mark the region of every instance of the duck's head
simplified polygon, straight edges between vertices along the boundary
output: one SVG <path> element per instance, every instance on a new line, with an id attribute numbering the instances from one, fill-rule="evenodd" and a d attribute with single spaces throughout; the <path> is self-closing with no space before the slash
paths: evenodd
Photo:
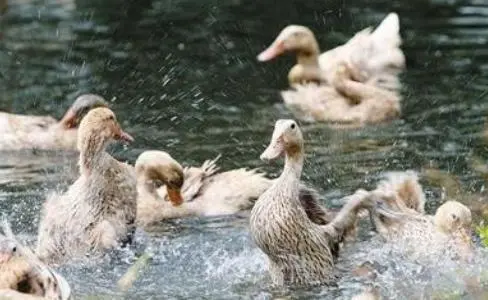
<path id="1" fill-rule="evenodd" d="M 122 130 L 113 112 L 108 108 L 104 107 L 100 107 L 91 110 L 82 120 L 80 124 L 78 138 L 78 149 L 80 150 L 87 148 L 101 149 L 104 145 L 112 140 L 119 140 L 128 142 L 132 142 L 134 140 L 132 136 Z"/>
<path id="2" fill-rule="evenodd" d="M 70 129 L 78 127 L 83 117 L 92 109 L 99 107 L 108 107 L 108 103 L 101 96 L 93 94 L 85 94 L 78 97 L 72 105 L 66 112 L 60 122 L 65 129 Z"/>
<path id="3" fill-rule="evenodd" d="M 452 234 L 457 233 L 462 234 L 464 238 L 470 240 L 471 225 L 472 221 L 472 217 L 470 209 L 464 205 L 456 201 L 448 201 L 437 209 L 434 219 L 437 229 L 447 234 Z"/>
<path id="4" fill-rule="evenodd" d="M 289 25 L 283 29 L 273 43 L 265 50 L 258 55 L 257 59 L 262 62 L 270 60 L 286 52 L 300 52 L 301 54 L 316 55 L 319 53 L 318 44 L 312 31 L 305 26 L 295 25 Z"/>
<path id="5" fill-rule="evenodd" d="M 167 153 L 163 151 L 144 151 L 138 158 L 135 164 L 135 168 L 138 181 L 146 184 L 153 185 L 159 188 L 162 184 L 166 185 L 167 194 L 170 201 L 174 206 L 178 206 L 183 203 L 183 199 L 181 195 L 181 188 L 184 182 L 184 175 L 182 166 Z"/>
<path id="6" fill-rule="evenodd" d="M 4 236 L 0 236 L 0 265 L 9 261 L 12 257 L 16 255 L 17 251 L 17 247 L 16 242 Z"/>
<path id="7" fill-rule="evenodd" d="M 261 160 L 272 160 L 276 159 L 285 154 L 289 157 L 293 157 L 300 154 L 303 150 L 303 136 L 301 131 L 296 121 L 289 119 L 281 119 L 276 121 L 273 134 L 269 145 L 260 156 Z"/>

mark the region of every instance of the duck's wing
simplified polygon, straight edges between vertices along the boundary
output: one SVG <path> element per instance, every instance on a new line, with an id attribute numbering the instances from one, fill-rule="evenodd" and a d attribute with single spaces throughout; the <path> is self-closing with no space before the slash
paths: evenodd
<path id="1" fill-rule="evenodd" d="M 319 199 L 318 192 L 314 189 L 302 183 L 300 183 L 299 198 L 300 202 L 306 213 L 309 219 L 314 223 L 320 225 L 325 225 L 329 223 L 333 219 L 333 215 L 319 203 Z"/>
<path id="2" fill-rule="evenodd" d="M 217 157 L 211 160 L 207 160 L 199 167 L 185 167 L 183 171 L 184 177 L 184 183 L 181 189 L 181 193 L 185 201 L 189 202 L 194 200 L 200 193 L 206 179 L 214 175 L 219 169 L 217 162 L 221 157 L 220 153 Z M 164 185 L 159 188 L 157 192 L 161 200 L 162 199 L 167 199 L 167 193 L 166 186 Z"/>
<path id="3" fill-rule="evenodd" d="M 319 58 L 319 62 L 321 67 L 325 72 L 328 82 L 339 62 L 345 62 L 351 67 L 353 75 L 353 79 L 357 81 L 370 83 L 389 90 L 398 90 L 400 86 L 398 75 L 405 67 L 405 56 L 400 48 L 402 41 L 400 35 L 400 27 L 398 15 L 395 13 L 390 13 L 373 32 L 372 28 L 367 28 L 357 33 L 346 43 L 322 54 Z"/>
<path id="4" fill-rule="evenodd" d="M 206 179 L 214 175 L 219 169 L 216 163 L 220 159 L 221 155 L 219 154 L 215 159 L 211 160 L 207 160 L 203 163 L 201 167 L 186 167 L 184 170 L 184 176 L 185 180 L 182 189 L 182 194 L 185 201 L 191 201 L 195 199 L 200 192 L 203 186 Z"/>
<path id="5" fill-rule="evenodd" d="M 414 171 L 407 171 L 403 172 L 390 172 L 386 173 L 383 180 L 379 182 L 376 189 L 377 193 L 381 192 L 383 196 L 381 198 L 388 208 L 401 212 L 408 213 L 416 212 L 419 213 L 424 214 L 425 210 L 425 197 L 417 175 Z"/>
<path id="6" fill-rule="evenodd" d="M 35 278 L 40 282 L 40 286 L 43 290 L 44 297 L 47 299 L 58 299 L 60 300 L 71 299 L 71 288 L 64 278 L 41 261 L 30 249 L 19 242 L 13 233 L 8 222 L 4 219 L 1 225 L 5 235 L 16 243 L 19 254 L 26 259 L 26 260 L 32 268 L 32 272 Z"/>

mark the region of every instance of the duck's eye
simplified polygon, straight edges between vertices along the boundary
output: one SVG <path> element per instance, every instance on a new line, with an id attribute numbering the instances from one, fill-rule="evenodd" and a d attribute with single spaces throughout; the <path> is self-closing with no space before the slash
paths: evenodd
<path id="1" fill-rule="evenodd" d="M 292 123 L 290 127 L 291 129 L 295 129 L 296 125 L 295 123 Z"/>
<path id="2" fill-rule="evenodd" d="M 114 120 L 115 119 L 113 115 L 110 115 L 108 118 L 108 120 Z"/>
<path id="3" fill-rule="evenodd" d="M 457 219 L 457 216 L 455 214 L 451 214 L 452 219 L 455 219 L 453 220 Z"/>
<path id="4" fill-rule="evenodd" d="M 12 250 L 12 251 L 14 254 L 17 250 L 18 249 L 14 246 Z"/>

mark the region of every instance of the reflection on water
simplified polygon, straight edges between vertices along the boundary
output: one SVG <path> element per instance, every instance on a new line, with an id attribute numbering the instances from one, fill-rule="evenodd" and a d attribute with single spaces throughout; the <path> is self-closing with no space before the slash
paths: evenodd
<path id="1" fill-rule="evenodd" d="M 457 174 L 465 190 L 476 192 L 484 186 L 481 177 L 471 170 L 466 159 L 472 153 L 486 160 L 485 147 L 481 140 L 483 126 L 488 109 L 487 95 L 488 81 L 488 5 L 479 0 L 455 1 L 355 1 L 347 5 L 342 1 L 264 1 L 234 0 L 230 1 L 150 0 L 134 1 L 12 0 L 0 24 L 0 108 L 9 111 L 61 116 L 77 95 L 86 92 L 99 93 L 109 99 L 123 126 L 136 138 L 136 142 L 128 148 L 115 147 L 117 156 L 133 162 L 140 152 L 149 148 L 165 149 L 184 164 L 198 164 L 223 152 L 222 167 L 261 166 L 273 174 L 279 173 L 280 164 L 263 165 L 258 158 L 268 141 L 276 118 L 292 117 L 281 102 L 278 91 L 287 87 L 286 74 L 292 63 L 292 57 L 265 64 L 258 63 L 254 57 L 290 22 L 309 26 L 314 30 L 323 50 L 344 42 L 356 31 L 379 22 L 390 10 L 400 14 L 408 69 L 403 76 L 404 84 L 403 119 L 387 124 L 356 130 L 335 130 L 320 124 L 305 125 L 307 159 L 304 178 L 320 190 L 328 205 L 339 205 L 338 198 L 360 187 L 374 187 L 381 172 L 433 166 Z M 246 298 L 269 299 L 275 296 L 293 295 L 298 298 L 315 298 L 346 299 L 364 287 L 345 270 L 337 286 L 300 291 L 276 291 L 269 287 L 265 271 L 265 257 L 250 243 L 245 219 L 228 218 L 223 220 L 192 220 L 167 224 L 155 235 L 142 242 L 154 255 L 154 260 L 131 292 L 131 297 L 196 298 L 228 299 Z M 0 166 L 0 208 L 8 213 L 17 229 L 30 235 L 30 240 L 34 239 L 40 205 L 49 189 L 64 189 L 76 173 L 75 155 L 32 153 L 3 154 Z M 133 260 L 132 254 L 119 259 L 86 266 L 74 265 L 63 269 L 78 295 L 107 294 L 116 297 L 115 283 Z M 435 208 L 440 189 L 427 184 L 429 208 Z M 403 265 L 405 273 L 400 276 L 413 277 L 419 275 Z M 346 258 L 357 264 L 365 259 L 359 255 Z M 358 252 L 365 254 L 372 246 L 366 245 Z"/>

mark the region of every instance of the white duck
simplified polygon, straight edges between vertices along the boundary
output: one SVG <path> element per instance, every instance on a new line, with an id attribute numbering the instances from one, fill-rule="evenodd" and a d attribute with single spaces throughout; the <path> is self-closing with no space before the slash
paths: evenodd
<path id="1" fill-rule="evenodd" d="M 135 228 L 137 201 L 136 179 L 132 167 L 115 159 L 104 150 L 111 140 L 122 140 L 130 142 L 134 139 L 122 130 L 115 117 L 114 113 L 108 108 L 96 108 L 88 113 L 81 121 L 78 138 L 78 149 L 80 153 L 79 164 L 80 176 L 69 188 L 64 194 L 50 196 L 45 203 L 39 228 L 38 245 L 37 251 L 41 258 L 56 260 L 64 256 L 68 257 L 82 255 L 91 250 L 101 250 L 115 247 L 121 243 L 128 242 Z"/>
<path id="2" fill-rule="evenodd" d="M 346 43 L 333 49 L 320 54 L 319 46 L 312 31 L 306 27 L 297 25 L 290 25 L 284 28 L 272 44 L 258 56 L 258 61 L 268 61 L 286 52 L 296 52 L 297 58 L 297 63 L 291 70 L 289 74 L 289 81 L 291 86 L 308 82 L 323 82 L 331 84 L 335 73 L 339 66 L 344 63 L 351 69 L 351 80 L 371 84 L 385 89 L 396 90 L 401 87 L 397 77 L 405 67 L 405 57 L 400 47 L 402 42 L 399 32 L 400 28 L 398 14 L 390 13 L 373 32 L 370 27 L 359 32 Z"/>
<path id="3" fill-rule="evenodd" d="M 286 104 L 298 118 L 309 121 L 324 121 L 344 124 L 356 127 L 371 123 L 378 123 L 400 116 L 400 96 L 398 92 L 400 85 L 398 75 L 405 65 L 405 59 L 403 53 L 399 47 L 401 43 L 398 16 L 391 12 L 373 33 L 369 27 L 358 33 L 347 43 L 324 53 L 319 56 L 319 48 L 313 33 L 305 26 L 291 25 L 283 29 L 271 46 L 261 53 L 257 58 L 261 61 L 267 61 L 285 52 L 297 52 L 297 63 L 290 71 L 288 75 L 289 82 L 292 89 L 281 93 Z"/>

